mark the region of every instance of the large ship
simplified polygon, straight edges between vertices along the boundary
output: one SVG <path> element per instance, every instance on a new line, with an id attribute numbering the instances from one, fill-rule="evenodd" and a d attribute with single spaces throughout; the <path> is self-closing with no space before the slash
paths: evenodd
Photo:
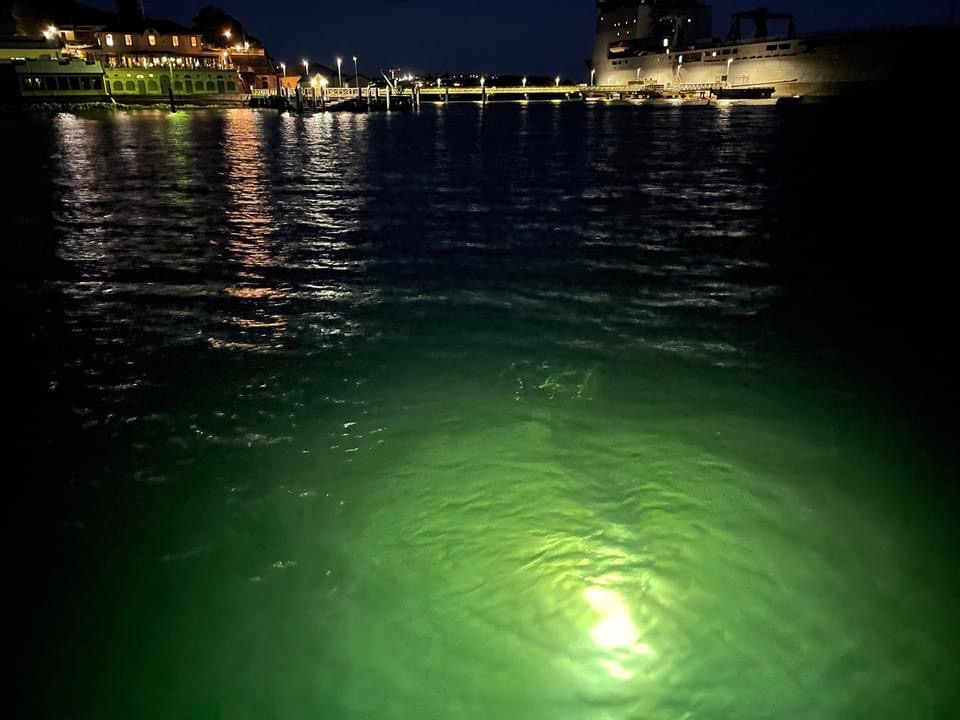
<path id="1" fill-rule="evenodd" d="M 590 79 L 594 85 L 622 88 L 627 93 L 680 95 L 701 92 L 712 92 L 732 96 L 771 95 L 775 97 L 829 96 L 888 91 L 906 94 L 935 88 L 942 79 L 940 71 L 956 52 L 958 35 L 955 27 L 891 27 L 800 35 L 790 13 L 774 13 L 764 8 L 734 14 L 726 39 L 713 36 L 713 8 L 698 0 L 597 0 L 597 32 Z"/>

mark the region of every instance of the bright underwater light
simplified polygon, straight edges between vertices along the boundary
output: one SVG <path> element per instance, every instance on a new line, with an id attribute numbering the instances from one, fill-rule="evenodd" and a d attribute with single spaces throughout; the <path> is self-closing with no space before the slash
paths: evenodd
<path id="1" fill-rule="evenodd" d="M 634 672 L 624 667 L 622 661 L 624 653 L 648 657 L 653 655 L 652 647 L 640 641 L 640 633 L 633 621 L 629 608 L 619 593 L 611 589 L 600 587 L 589 587 L 582 595 L 600 619 L 590 630 L 590 635 L 597 647 L 605 651 L 616 652 L 618 658 L 604 658 L 600 663 L 614 679 L 625 681 L 634 678 Z"/>

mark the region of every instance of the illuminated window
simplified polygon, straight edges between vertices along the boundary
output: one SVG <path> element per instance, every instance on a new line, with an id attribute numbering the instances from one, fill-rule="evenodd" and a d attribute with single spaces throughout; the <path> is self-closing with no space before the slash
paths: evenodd
<path id="1" fill-rule="evenodd" d="M 152 35 L 148 35 L 148 42 L 150 46 L 156 46 L 157 40 L 156 41 L 156 36 Z"/>
<path id="2" fill-rule="evenodd" d="M 125 34 L 124 37 L 124 41 L 125 45 L 129 47 L 133 45 L 133 41 L 132 36 L 131 34 Z"/>
<path id="3" fill-rule="evenodd" d="M 105 37 L 105 41 L 107 46 L 109 47 L 113 47 L 114 45 L 114 39 L 112 34 L 107 34 Z"/>
<path id="4" fill-rule="evenodd" d="M 197 36 L 191 36 L 190 41 L 191 39 L 191 47 L 197 47 L 198 43 L 198 41 Z"/>
<path id="5" fill-rule="evenodd" d="M 180 42 L 179 41 L 179 36 L 175 35 L 172 38 L 172 43 L 173 47 L 179 47 Z"/>

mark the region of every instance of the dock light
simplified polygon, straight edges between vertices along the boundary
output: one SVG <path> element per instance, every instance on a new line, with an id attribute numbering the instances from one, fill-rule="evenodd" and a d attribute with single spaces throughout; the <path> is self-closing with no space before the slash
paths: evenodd
<path id="1" fill-rule="evenodd" d="M 481 87 L 485 87 L 486 82 L 486 78 L 482 76 L 480 79 L 480 83 Z"/>
<path id="2" fill-rule="evenodd" d="M 281 62 L 279 66 L 280 66 L 284 79 L 286 76 L 286 64 L 282 62 Z"/>
<path id="3" fill-rule="evenodd" d="M 305 69 L 305 74 L 309 76 L 309 61 L 308 59 L 304 59 L 303 58 L 302 63 Z"/>
<path id="4" fill-rule="evenodd" d="M 360 89 L 359 77 L 358 66 L 358 59 L 356 55 L 352 56 L 355 67 L 355 74 L 356 82 L 358 90 Z"/>
<path id="5" fill-rule="evenodd" d="M 591 87 L 595 84 L 595 79 L 596 71 L 595 69 L 591 69 L 590 80 Z"/>
<path id="6" fill-rule="evenodd" d="M 341 57 L 337 57 L 336 60 L 338 72 L 339 83 L 339 87 L 343 89 L 342 71 L 341 71 L 343 60 Z"/>
<path id="7" fill-rule="evenodd" d="M 561 79 L 560 76 L 557 76 L 555 80 L 557 88 L 558 86 L 559 88 Z"/>
<path id="8" fill-rule="evenodd" d="M 527 77 L 523 77 L 522 81 L 522 85 L 525 89 L 526 88 L 528 83 L 528 79 Z"/>

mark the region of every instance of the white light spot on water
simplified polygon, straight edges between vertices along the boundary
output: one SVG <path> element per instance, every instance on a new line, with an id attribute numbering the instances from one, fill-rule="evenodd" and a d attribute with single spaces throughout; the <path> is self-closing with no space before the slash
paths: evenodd
<path id="1" fill-rule="evenodd" d="M 584 598 L 599 617 L 599 621 L 593 625 L 590 631 L 591 638 L 600 649 L 616 653 L 618 659 L 603 659 L 601 664 L 614 679 L 624 681 L 632 679 L 635 673 L 623 665 L 624 655 L 651 657 L 654 653 L 649 645 L 640 641 L 640 633 L 631 616 L 630 610 L 618 592 L 603 587 L 592 587 L 584 590 Z"/>

